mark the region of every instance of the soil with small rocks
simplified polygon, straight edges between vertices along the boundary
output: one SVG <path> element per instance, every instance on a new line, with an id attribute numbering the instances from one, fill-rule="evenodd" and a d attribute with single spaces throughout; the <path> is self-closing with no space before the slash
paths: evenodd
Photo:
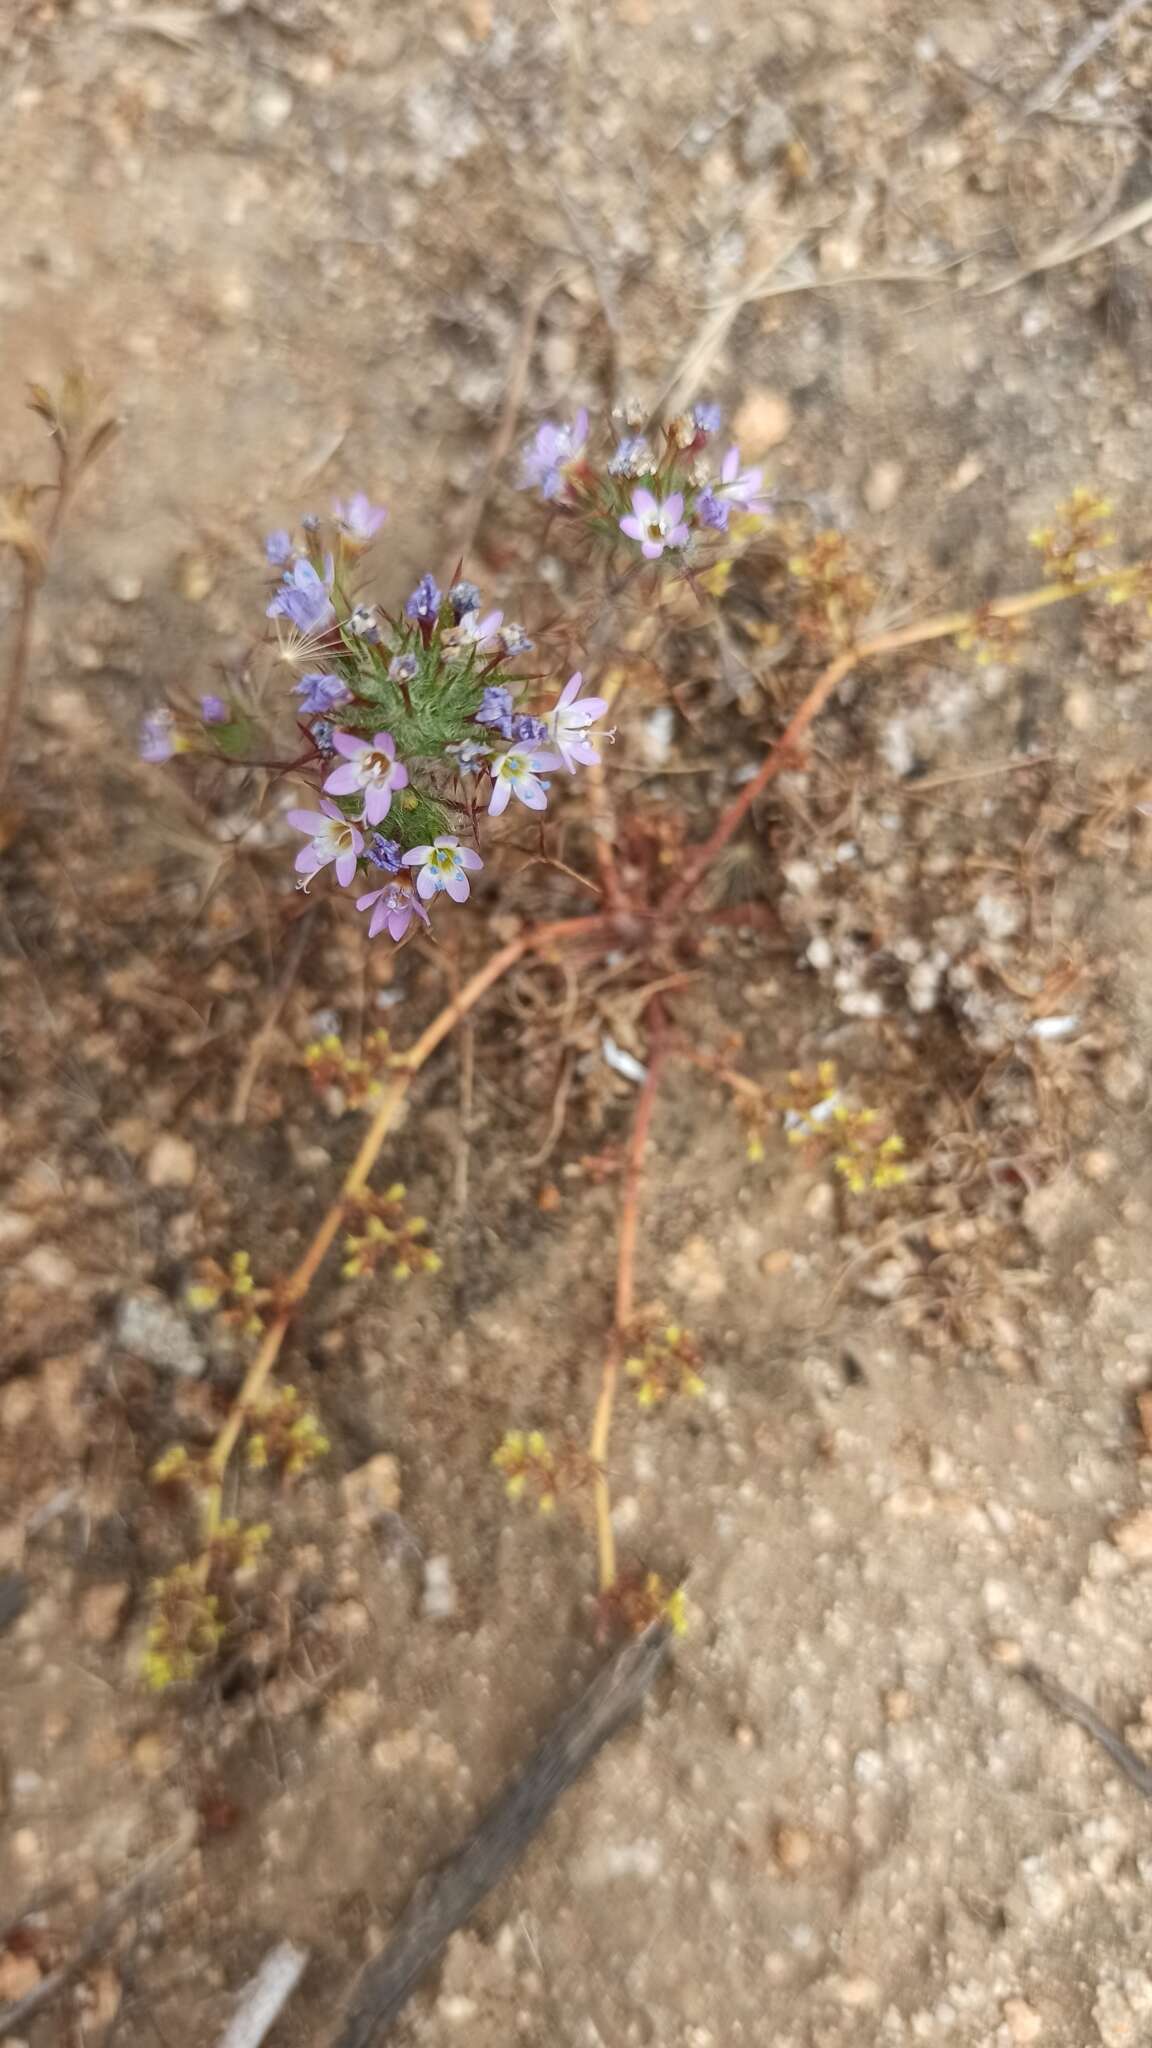
<path id="1" fill-rule="evenodd" d="M 272 1531 L 228 1652 L 210 1682 L 154 1696 L 140 1682 L 150 1582 L 188 1553 L 184 1510 L 147 1473 L 166 1445 L 208 1446 L 249 1355 L 243 1336 L 185 1305 L 198 1261 L 246 1250 L 261 1281 L 298 1258 L 358 1141 L 363 1113 L 309 1083 L 303 1048 L 323 1029 L 410 1044 L 455 983 L 526 919 L 585 907 L 563 874 L 501 856 L 437 950 L 369 951 L 346 905 L 293 895 L 276 782 L 144 769 L 134 749 L 140 711 L 241 674 L 263 681 L 261 532 L 359 486 L 388 502 L 380 595 L 395 604 L 425 567 L 448 572 L 479 518 L 468 566 L 507 613 L 543 623 L 548 664 L 578 666 L 592 625 L 577 564 L 488 460 L 534 304 L 520 415 L 715 396 L 793 514 L 844 528 L 872 563 L 884 624 L 1035 581 L 1029 534 L 1078 483 L 1105 490 L 1127 552 L 1148 547 L 1150 230 L 1137 227 L 1073 262 L 1050 253 L 1146 198 L 1152 37 L 1137 14 L 1036 114 L 1024 105 L 1086 28 L 1079 5 L 808 4 L 499 0 L 219 0 L 190 5 L 13 0 L 1 18 L 0 472 L 48 474 L 21 379 L 53 380 L 79 355 L 126 418 L 52 564 L 0 852 L 0 1258 L 0 2009 L 70 1956 L 108 1895 L 167 1845 L 191 1839 L 102 1958 L 2 2048 L 215 2048 L 239 1989 L 284 1936 L 311 1953 L 274 2048 L 327 2043 L 350 1977 L 597 1665 L 588 1515 L 509 1505 L 490 1460 L 507 1429 L 586 1430 L 611 1306 L 620 1158 L 636 1093 L 618 1052 L 644 1057 L 634 990 L 521 967 L 425 1072 L 387 1155 L 444 1264 L 404 1287 L 323 1276 L 283 1365 L 331 1447 L 292 1487 L 241 1471 L 228 1509 Z M 623 1399 L 611 1459 L 621 1555 L 686 1586 L 690 1628 L 636 1726 L 615 1740 L 415 1998 L 395 2037 L 432 2048 L 849 2048 L 1130 2048 L 1152 2037 L 1152 1814 L 1099 1748 L 1020 1680 L 1024 1659 L 1049 1670 L 1152 1756 L 1152 1179 L 1147 1142 L 1152 1046 L 1152 684 L 1142 628 L 1099 607 L 1050 613 L 1007 662 L 937 643 L 854 676 L 713 881 L 727 921 L 701 937 L 691 984 L 670 1000 L 682 1038 L 772 1082 L 825 1060 L 907 1138 L 908 1184 L 855 1200 L 819 1158 L 771 1138 L 762 1165 L 717 1078 L 674 1064 L 654 1120 L 641 1227 L 639 1295 L 694 1331 L 707 1393 L 654 1415 Z M 671 865 L 751 772 L 807 671 L 780 607 L 780 552 L 768 538 L 739 567 L 712 630 L 692 600 L 631 619 L 612 655 L 629 674 L 608 771 L 615 804 Z M 574 809 L 560 811 L 564 859 L 592 858 Z"/>

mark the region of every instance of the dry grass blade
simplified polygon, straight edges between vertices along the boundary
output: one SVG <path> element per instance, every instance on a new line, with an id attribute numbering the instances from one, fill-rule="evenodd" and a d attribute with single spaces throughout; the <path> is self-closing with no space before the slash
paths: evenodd
<path id="1" fill-rule="evenodd" d="M 1084 230 L 1058 238 L 1041 251 L 1026 265 L 1008 276 L 980 289 L 979 296 L 992 296 L 1040 274 L 1080 259 L 1098 249 L 1104 247 L 1141 228 L 1152 220 L 1152 194 L 1113 216 L 1094 230 Z"/>

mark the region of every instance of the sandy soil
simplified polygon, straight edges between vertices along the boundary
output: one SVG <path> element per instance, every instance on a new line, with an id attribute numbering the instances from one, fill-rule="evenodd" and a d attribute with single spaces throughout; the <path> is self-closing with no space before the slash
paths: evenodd
<path id="1" fill-rule="evenodd" d="M 1075 483 L 1106 487 L 1132 552 L 1147 544 L 1149 249 L 1138 228 L 1085 258 L 1016 278 L 1057 241 L 1146 197 L 1149 32 L 1134 21 L 1071 79 L 1050 116 L 1020 110 L 1086 25 L 1079 6 L 775 6 L 318 0 L 126 6 L 8 0 L 0 81 L 0 471 L 21 474 L 35 440 L 20 385 L 83 358 L 127 419 L 66 540 L 46 601 L 4 861 L 0 1401 L 0 1661 L 0 2005 L 71 1950 L 102 1897 L 195 1817 L 198 1839 L 117 1951 L 6 2048 L 207 2048 L 268 1944 L 290 1934 L 314 1960 L 273 2041 L 323 2044 L 349 1976 L 593 1666 L 586 1531 L 509 1511 L 488 1462 L 508 1426 L 585 1427 L 610 1303 L 617 1180 L 597 1164 L 625 1136 L 632 1089 L 599 1058 L 604 1030 L 631 1044 L 634 1005 L 563 1012 L 556 977 L 525 970 L 477 1021 L 474 1084 L 455 1050 L 428 1072 L 391 1156 L 432 1222 L 444 1273 L 407 1291 L 322 1289 L 289 1362 L 332 1439 L 331 1459 L 280 1501 L 246 1481 L 245 1510 L 274 1519 L 271 1584 L 226 1683 L 158 1701 L 137 1680 L 148 1580 L 180 1554 L 181 1525 L 144 1477 L 164 1443 L 207 1436 L 236 1369 L 172 1308 L 200 1377 L 131 1356 L 115 1335 L 125 1297 L 179 1298 L 194 1258 L 243 1246 L 271 1273 L 300 1250 L 359 1128 L 311 1095 L 298 1056 L 323 1009 L 354 1033 L 379 1015 L 405 1044 L 445 995 L 442 958 L 365 956 L 349 919 L 319 914 L 241 1120 L 230 1117 L 245 1053 L 276 992 L 292 903 L 282 853 L 218 787 L 181 796 L 133 763 L 140 708 L 246 662 L 260 621 L 263 528 L 357 484 L 392 508 L 380 577 L 392 602 L 425 565 L 450 566 L 486 497 L 475 557 L 493 595 L 529 619 L 564 608 L 574 572 L 487 463 L 510 371 L 531 341 L 521 414 L 665 392 L 719 397 L 782 487 L 876 551 L 886 614 L 1032 581 L 1027 533 Z M 1009 669 L 948 654 L 874 670 L 829 715 L 808 768 L 764 808 L 725 886 L 775 914 L 710 946 L 678 1022 L 700 1044 L 741 1032 L 750 1073 L 829 1059 L 906 1114 L 918 1175 L 891 1210 L 854 1210 L 783 1147 L 755 1168 L 718 1086 L 678 1069 L 654 1125 L 640 1292 L 693 1325 L 706 1363 L 706 1400 L 655 1421 L 626 1406 L 613 1452 L 621 1547 L 687 1585 L 692 1625 L 642 1723 L 608 1752 L 413 2005 L 398 2040 L 559 2048 L 1130 2046 L 1152 2037 L 1149 1822 L 1139 1794 L 1012 1671 L 1031 1656 L 1152 1750 L 1150 1464 L 1135 1401 L 1151 1381 L 1147 1117 L 1152 913 L 1140 788 L 1150 696 L 1144 648 L 1060 619 Z M 729 654 L 687 628 L 663 648 L 679 706 L 669 754 L 644 663 L 619 722 L 617 787 L 691 838 L 780 726 L 768 601 L 751 568 L 728 606 Z M 340 1480 L 381 1452 L 396 1458 L 397 1507 L 363 1527 Z M 507 866 L 484 901 L 493 932 L 568 896 Z M 560 1046 L 574 1077 L 567 1123 L 545 1158 Z M 1075 1029 L 1045 1047 L 1028 1021 L 1067 1012 Z M 448 973 L 492 943 L 477 915 Z M 939 955 L 930 1000 L 913 1000 L 916 962 Z"/>

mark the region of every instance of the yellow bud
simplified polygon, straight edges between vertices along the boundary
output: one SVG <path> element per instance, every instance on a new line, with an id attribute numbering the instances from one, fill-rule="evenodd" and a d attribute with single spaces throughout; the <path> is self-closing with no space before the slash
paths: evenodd
<path id="1" fill-rule="evenodd" d="M 199 1313 L 208 1311 L 218 1306 L 221 1299 L 221 1294 L 219 1289 L 207 1283 L 193 1283 L 186 1288 L 184 1297 L 186 1306 L 193 1312 Z"/>
<path id="2" fill-rule="evenodd" d="M 765 1156 L 765 1147 L 762 1139 L 757 1133 L 748 1139 L 746 1150 L 746 1155 L 749 1162 L 755 1164 L 763 1163 Z"/>
<path id="3" fill-rule="evenodd" d="M 522 1473 L 515 1473 L 507 1479 L 505 1489 L 507 1498 L 514 1502 L 519 1500 L 523 1495 L 526 1485 L 526 1475 Z"/>
<path id="4" fill-rule="evenodd" d="M 541 1496 L 539 1503 L 539 1511 L 541 1515 L 548 1516 L 555 1513 L 556 1499 L 554 1494 L 549 1493 Z"/>

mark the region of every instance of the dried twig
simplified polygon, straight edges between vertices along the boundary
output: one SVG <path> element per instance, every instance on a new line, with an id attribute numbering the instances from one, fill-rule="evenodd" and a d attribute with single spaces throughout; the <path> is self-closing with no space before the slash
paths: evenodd
<path id="1" fill-rule="evenodd" d="M 244 1123 L 252 1090 L 287 999 L 298 972 L 309 933 L 310 907 L 300 917 L 293 937 L 289 945 L 284 966 L 263 1021 L 253 1037 L 237 1077 L 229 1112 L 229 1122 L 235 1126 Z"/>
<path id="2" fill-rule="evenodd" d="M 512 444 L 522 404 L 536 336 L 545 305 L 553 293 L 564 286 L 572 274 L 571 265 L 551 270 L 533 286 L 525 299 L 513 349 L 501 411 L 480 478 L 468 506 L 460 534 L 453 548 L 451 566 L 471 553 L 498 470 Z"/>
<path id="3" fill-rule="evenodd" d="M 530 928 L 493 955 L 436 1017 L 408 1052 L 385 1093 L 338 1194 L 326 1213 L 305 1254 L 279 1293 L 279 1310 L 268 1327 L 210 1455 L 212 1482 L 205 1495 L 205 1529 L 209 1541 L 215 1536 L 222 1516 L 223 1478 L 249 1409 L 259 1396 L 276 1363 L 291 1322 L 345 1222 L 349 1210 L 363 1191 L 413 1079 L 454 1027 L 519 960 L 534 951 L 599 933 L 605 920 L 594 915 Z M 209 1567 L 211 1552 L 204 1550 L 204 1570 Z"/>
<path id="4" fill-rule="evenodd" d="M 1138 12 L 1149 5 L 1149 0 L 1122 0 L 1112 13 L 1091 24 L 1069 48 L 1058 64 L 1021 102 L 1018 110 L 1021 123 L 1037 113 L 1048 112 L 1054 106 L 1075 73 L 1091 60 L 1107 40 L 1115 34 Z"/>
<path id="5" fill-rule="evenodd" d="M 548 1735 L 520 1779 L 496 1801 L 462 1851 L 438 1873 L 418 1887 L 385 1949 L 362 1973 L 346 2019 L 335 2039 L 334 2048 L 368 2048 L 403 2008 L 415 1986 L 453 1932 L 467 1920 L 483 1898 L 520 1857 L 564 1792 L 583 1772 L 609 1738 L 636 1713 L 669 1652 L 669 1630 L 657 1624 L 622 1649 Z"/>
<path id="6" fill-rule="evenodd" d="M 1152 1766 L 1115 1733 L 1088 1704 L 1034 1664 L 1027 1663 L 1019 1668 L 1019 1676 L 1032 1686 L 1055 1711 L 1078 1725 L 1103 1747 L 1122 1772 L 1145 1796 L 1152 1797 Z"/>
<path id="7" fill-rule="evenodd" d="M 260 2048 L 301 1980 L 309 1960 L 309 1952 L 288 1941 L 283 1941 L 270 1950 L 240 1995 L 238 2004 L 218 2044 L 218 2048 Z"/>
<path id="8" fill-rule="evenodd" d="M 615 1538 L 611 1518 L 611 1495 L 606 1469 L 606 1458 L 621 1364 L 635 1312 L 635 1259 L 644 1158 L 656 1097 L 667 1056 L 663 1010 L 656 995 L 648 1005 L 649 1051 L 647 1071 L 638 1096 L 626 1163 L 617 1241 L 617 1271 L 613 1325 L 602 1369 L 601 1383 L 588 1450 L 595 1469 L 595 1497 L 599 1583 L 602 1594 L 608 1592 L 616 1582 Z"/>
<path id="9" fill-rule="evenodd" d="M 161 1873 L 179 1861 L 191 1848 L 196 1832 L 195 1822 L 190 1820 L 178 1836 L 123 1886 L 113 1893 L 90 1927 L 71 1959 L 46 1975 L 40 1983 L 20 1998 L 0 2010 L 0 2036 L 6 2036 L 29 2022 L 58 1998 L 110 1944 L 120 1925 L 134 1910 L 139 1902 Z"/>
<path id="10" fill-rule="evenodd" d="M 1142 227 L 1152 218 L 1152 196 L 1145 197 L 1117 214 L 1092 231 L 1079 231 L 1058 238 L 1017 271 L 981 289 L 980 296 L 991 296 L 1063 264 L 1074 262 Z"/>

